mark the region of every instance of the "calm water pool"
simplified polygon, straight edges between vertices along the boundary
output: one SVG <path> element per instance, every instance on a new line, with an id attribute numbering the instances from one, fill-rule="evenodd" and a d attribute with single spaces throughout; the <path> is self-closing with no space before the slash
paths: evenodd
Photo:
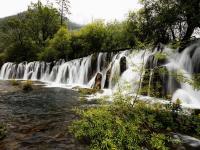
<path id="1" fill-rule="evenodd" d="M 87 149 L 73 138 L 67 131 L 67 127 L 71 122 L 71 121 L 77 117 L 72 110 L 72 108 L 81 106 L 78 100 L 78 95 L 75 91 L 59 88 L 49 88 L 39 87 L 30 92 L 26 93 L 20 90 L 9 90 L 5 93 L 5 89 L 14 88 L 6 82 L 0 82 L 0 121 L 6 123 L 8 128 L 8 134 L 6 138 L 2 141 L 0 141 L 0 150 L 51 150 L 64 150 L 68 149 L 73 150 L 83 150 Z"/>

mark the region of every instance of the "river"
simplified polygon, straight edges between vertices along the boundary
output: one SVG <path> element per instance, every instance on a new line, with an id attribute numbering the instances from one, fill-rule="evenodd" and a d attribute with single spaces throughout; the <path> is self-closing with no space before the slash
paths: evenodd
<path id="1" fill-rule="evenodd" d="M 0 150 L 64 150 L 68 149 L 73 150 L 82 150 L 87 148 L 78 142 L 73 137 L 68 131 L 68 127 L 72 120 L 76 119 L 77 117 L 72 110 L 72 108 L 81 106 L 78 96 L 79 96 L 77 92 L 71 90 L 59 88 L 46 88 L 42 86 L 35 86 L 34 90 L 29 92 L 23 92 L 20 88 L 14 87 L 7 81 L 0 81 L 0 121 L 6 124 L 8 129 L 7 136 L 0 143 Z"/>

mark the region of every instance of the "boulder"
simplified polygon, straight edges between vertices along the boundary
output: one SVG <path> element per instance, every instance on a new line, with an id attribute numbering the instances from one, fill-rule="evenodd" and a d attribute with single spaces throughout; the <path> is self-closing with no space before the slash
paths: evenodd
<path id="1" fill-rule="evenodd" d="M 175 150 L 199 150 L 200 148 L 200 140 L 196 138 L 186 135 L 184 135 L 177 133 L 173 133 L 173 137 L 178 140 L 182 142 L 177 145 L 176 143 L 172 148 Z"/>

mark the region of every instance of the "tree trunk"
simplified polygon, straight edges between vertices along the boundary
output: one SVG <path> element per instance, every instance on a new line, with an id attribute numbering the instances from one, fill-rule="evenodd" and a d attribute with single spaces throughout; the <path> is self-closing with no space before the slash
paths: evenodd
<path id="1" fill-rule="evenodd" d="M 170 26 L 170 28 L 172 35 L 174 42 L 176 39 L 176 37 L 174 32 L 172 28 L 172 26 Z"/>
<path id="2" fill-rule="evenodd" d="M 188 24 L 187 32 L 186 33 L 182 40 L 183 41 L 188 41 L 192 35 L 194 31 L 195 27 L 195 26 Z"/>
<path id="3" fill-rule="evenodd" d="M 63 24 L 63 14 L 64 8 L 64 4 L 63 0 L 62 0 L 62 4 L 61 8 L 62 6 L 61 11 L 61 27 Z"/>

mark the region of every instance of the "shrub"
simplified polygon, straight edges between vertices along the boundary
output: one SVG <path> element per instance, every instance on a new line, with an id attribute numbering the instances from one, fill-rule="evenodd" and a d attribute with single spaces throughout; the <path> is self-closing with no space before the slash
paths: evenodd
<path id="1" fill-rule="evenodd" d="M 33 89 L 32 85 L 32 81 L 28 80 L 24 83 L 23 82 L 22 89 L 25 91 L 31 91 Z"/>
<path id="2" fill-rule="evenodd" d="M 10 80 L 10 83 L 14 86 L 18 86 L 19 84 L 19 82 L 17 80 L 13 79 L 14 80 Z"/>
<path id="3" fill-rule="evenodd" d="M 81 119 L 74 121 L 70 127 L 70 130 L 78 139 L 88 143 L 90 145 L 90 149 L 99 149 L 103 150 L 114 149 L 121 150 L 125 149 L 130 150 L 145 149 L 143 148 L 158 150 L 165 150 L 170 148 L 177 140 L 174 140 L 169 132 L 175 132 L 184 133 L 195 136 L 199 136 L 199 127 L 200 118 L 197 116 L 188 116 L 175 112 L 168 108 L 164 105 L 158 104 L 150 104 L 142 102 L 137 102 L 134 104 L 130 103 L 131 98 L 121 96 L 117 96 L 112 104 L 108 105 L 101 104 L 99 107 L 93 107 L 75 111 L 80 115 Z"/>

